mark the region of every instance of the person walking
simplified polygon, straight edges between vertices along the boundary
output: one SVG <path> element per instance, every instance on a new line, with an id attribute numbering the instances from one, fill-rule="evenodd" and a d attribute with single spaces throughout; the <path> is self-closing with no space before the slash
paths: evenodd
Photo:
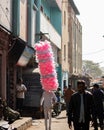
<path id="1" fill-rule="evenodd" d="M 67 89 L 66 89 L 64 94 L 64 98 L 66 105 L 66 113 L 68 113 L 68 109 L 71 96 L 75 91 L 71 88 L 71 84 L 69 84 Z"/>
<path id="2" fill-rule="evenodd" d="M 23 104 L 25 97 L 25 93 L 27 90 L 26 86 L 23 84 L 23 80 L 24 79 L 20 78 L 17 80 L 16 91 L 16 103 L 17 111 L 19 111 L 22 116 Z"/>
<path id="3" fill-rule="evenodd" d="M 59 86 L 57 90 L 55 93 L 57 98 L 57 102 L 56 107 L 57 105 L 57 110 L 56 111 L 58 112 L 56 112 L 58 116 L 61 112 L 62 105 L 61 100 L 62 102 L 62 95 L 61 88 Z"/>
<path id="4" fill-rule="evenodd" d="M 63 95 L 64 95 L 66 90 L 68 89 L 67 85 L 65 85 L 63 91 Z"/>
<path id="5" fill-rule="evenodd" d="M 77 87 L 78 91 L 74 93 L 71 97 L 69 104 L 68 113 L 68 123 L 70 130 L 72 127 L 72 123 L 73 121 L 74 130 L 89 130 L 89 125 L 91 118 L 91 114 L 93 118 L 94 116 L 94 106 L 93 95 L 89 92 L 85 90 L 86 86 L 85 88 L 85 81 L 83 80 L 78 80 L 77 83 Z"/>
<path id="6" fill-rule="evenodd" d="M 103 105 L 104 97 L 104 91 L 100 89 L 98 84 L 94 84 L 93 87 L 93 91 L 92 91 L 94 99 L 95 106 L 95 110 L 96 118 L 94 118 L 94 125 L 93 123 L 95 130 L 98 130 L 98 125 L 97 118 L 99 121 L 99 125 L 101 130 L 104 130 L 104 109 Z"/>
<path id="7" fill-rule="evenodd" d="M 51 130 L 51 123 L 52 113 L 52 109 L 53 105 L 57 102 L 57 98 L 53 91 L 48 91 L 44 90 L 44 91 L 41 98 L 40 103 L 40 110 L 42 113 L 42 105 L 44 109 L 45 124 L 45 130 Z"/>

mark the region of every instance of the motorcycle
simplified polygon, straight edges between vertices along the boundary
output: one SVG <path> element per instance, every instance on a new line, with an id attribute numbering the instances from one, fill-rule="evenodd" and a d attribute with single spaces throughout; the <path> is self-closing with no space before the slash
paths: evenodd
<path id="1" fill-rule="evenodd" d="M 53 106 L 53 110 L 52 115 L 55 116 L 53 115 L 58 116 L 61 112 L 61 111 L 66 109 L 66 105 L 64 100 L 65 99 L 61 98 L 61 101 L 54 104 L 56 105 Z"/>

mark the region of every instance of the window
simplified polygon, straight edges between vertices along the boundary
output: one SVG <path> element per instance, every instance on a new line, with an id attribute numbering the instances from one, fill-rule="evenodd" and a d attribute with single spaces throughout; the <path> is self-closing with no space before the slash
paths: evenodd
<path id="1" fill-rule="evenodd" d="M 66 12 L 64 10 L 64 25 L 66 25 Z"/>
<path id="2" fill-rule="evenodd" d="M 64 62 L 66 59 L 66 45 L 64 45 Z"/>

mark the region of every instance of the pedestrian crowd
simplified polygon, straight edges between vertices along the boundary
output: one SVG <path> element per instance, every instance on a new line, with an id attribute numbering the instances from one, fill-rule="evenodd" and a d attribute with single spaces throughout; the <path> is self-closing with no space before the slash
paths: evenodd
<path id="1" fill-rule="evenodd" d="M 40 101 L 40 109 L 41 113 L 42 111 L 44 112 L 45 126 L 45 130 L 51 130 L 51 124 L 52 112 L 53 108 L 55 113 L 56 113 L 56 116 L 61 113 L 62 107 L 62 106 L 61 100 L 63 96 L 66 106 L 66 108 L 67 122 L 70 130 L 71 129 L 73 124 L 74 130 L 89 130 L 90 123 L 92 123 L 92 128 L 93 126 L 94 130 L 98 130 L 98 127 L 100 127 L 100 130 L 104 130 L 104 91 L 100 88 L 98 84 L 94 84 L 93 87 L 92 91 L 88 91 L 86 87 L 86 84 L 84 80 L 78 80 L 77 83 L 77 87 L 76 85 L 77 90 L 76 91 L 72 89 L 72 85 L 70 83 L 69 85 L 64 87 L 63 93 L 63 95 L 60 87 L 58 87 L 57 91 L 48 91 L 44 90 Z M 18 110 L 21 114 L 22 113 L 23 103 L 23 101 L 25 97 L 25 93 L 27 90 L 26 86 L 23 84 L 23 80 L 20 78 L 19 77 L 16 87 L 17 93 L 17 112 Z"/>
<path id="2" fill-rule="evenodd" d="M 93 86 L 91 91 L 87 90 L 85 81 L 83 80 L 78 80 L 77 83 L 77 87 L 76 85 L 77 91 L 73 90 L 72 86 L 70 83 L 69 85 L 64 87 L 63 93 L 63 95 L 60 86 L 55 92 L 51 90 L 44 90 L 40 101 L 40 112 L 43 112 L 44 114 L 45 130 L 51 130 L 51 125 L 52 111 L 57 105 L 55 104 L 58 104 L 57 110 L 58 114 L 60 114 L 62 109 L 62 105 L 61 101 L 63 97 L 66 105 L 66 110 L 67 122 L 70 130 L 73 126 L 74 128 L 74 130 L 90 130 L 90 123 L 94 129 L 94 130 L 98 130 L 98 126 L 100 129 L 100 130 L 104 130 L 104 90 L 101 89 L 98 84 L 95 83 Z M 26 86 L 23 83 L 22 77 L 17 80 L 16 91 L 17 111 L 21 113 L 19 114 L 22 114 L 23 108 L 23 102 L 25 98 L 25 94 L 27 90 Z M 0 109 L 1 110 L 2 106 L 0 103 Z M 2 110 L 1 113 L 0 115 L 2 115 Z M 57 114 L 56 115 L 57 117 Z"/>
<path id="3" fill-rule="evenodd" d="M 90 124 L 92 124 L 92 128 L 93 126 L 94 130 L 98 130 L 98 127 L 100 127 L 100 130 L 104 130 L 104 91 L 100 89 L 98 84 L 94 84 L 91 92 L 86 89 L 86 84 L 84 80 L 78 80 L 77 83 L 77 91 L 76 91 L 72 89 L 72 85 L 70 83 L 69 85 L 64 87 L 63 96 L 64 99 L 66 104 L 66 109 L 67 121 L 69 128 L 69 129 L 73 129 L 71 128 L 74 127 L 74 130 L 89 130 L 90 128 Z M 41 100 L 40 105 L 41 105 L 40 109 L 42 112 L 42 108 L 44 109 L 45 123 L 45 130 L 51 130 L 51 117 L 53 106 L 58 102 L 60 102 L 62 95 L 61 90 L 59 87 L 58 89 L 55 93 L 51 91 L 44 91 Z M 59 110 L 61 111 L 61 106 L 59 106 Z M 43 104 L 43 108 L 42 106 Z"/>

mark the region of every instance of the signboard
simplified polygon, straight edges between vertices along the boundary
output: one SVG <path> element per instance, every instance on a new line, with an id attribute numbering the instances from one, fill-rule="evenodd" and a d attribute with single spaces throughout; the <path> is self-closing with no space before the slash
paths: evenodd
<path id="1" fill-rule="evenodd" d="M 34 53 L 34 49 L 33 49 L 30 47 L 26 46 L 24 50 L 17 63 L 17 65 L 24 66 L 26 66 L 30 59 L 33 55 Z"/>

